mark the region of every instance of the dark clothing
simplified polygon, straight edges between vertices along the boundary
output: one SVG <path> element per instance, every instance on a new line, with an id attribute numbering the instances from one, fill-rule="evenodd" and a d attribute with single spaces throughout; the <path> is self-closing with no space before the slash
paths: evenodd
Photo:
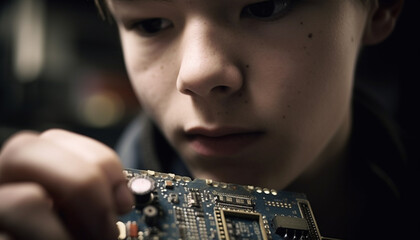
<path id="1" fill-rule="evenodd" d="M 122 161 L 124 167 L 128 168 L 154 170 L 156 171 L 172 173 L 183 176 L 191 176 L 185 165 L 183 163 L 181 159 L 169 145 L 157 128 L 154 125 L 145 115 L 141 114 L 126 128 L 121 139 L 117 144 L 116 149 Z"/>
<path id="2" fill-rule="evenodd" d="M 357 91 L 354 96 L 353 115 L 353 129 L 350 141 L 350 159 L 348 169 L 350 178 L 349 187 L 351 192 L 355 192 L 350 189 L 356 189 L 361 194 L 354 197 L 355 205 L 360 209 L 354 209 L 350 204 L 348 208 L 350 217 L 349 222 L 348 239 L 408 239 L 412 236 L 408 227 L 413 218 L 408 216 L 409 210 L 406 204 L 409 172 L 407 166 L 406 154 L 399 136 L 397 127 L 379 106 L 362 91 Z"/>
<path id="3" fill-rule="evenodd" d="M 352 133 L 349 146 L 350 156 L 348 171 L 351 180 L 348 184 L 349 191 L 361 193 L 353 196 L 347 207 L 349 217 L 347 239 L 403 239 L 401 234 L 405 231 L 414 231 L 414 229 L 404 229 L 409 221 L 406 214 L 409 210 L 404 201 L 406 194 L 405 187 L 407 183 L 403 178 L 406 174 L 405 163 L 405 154 L 394 127 L 367 96 L 361 92 L 357 92 L 354 97 Z M 180 175 L 190 176 L 189 172 L 179 157 L 166 141 L 155 126 L 142 114 L 126 130 L 117 148 L 125 167 L 140 169 L 149 169 L 157 171 L 174 173 Z M 321 227 L 320 231 L 328 237 L 328 233 L 324 233 Z"/>

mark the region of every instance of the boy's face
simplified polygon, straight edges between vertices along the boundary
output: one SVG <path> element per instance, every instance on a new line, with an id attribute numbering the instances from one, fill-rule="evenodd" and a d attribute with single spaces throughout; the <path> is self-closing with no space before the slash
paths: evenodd
<path id="1" fill-rule="evenodd" d="M 263 2 L 259 0 L 133 0 L 109 0 L 110 8 L 118 24 L 128 72 L 136 92 L 144 109 L 183 158 L 195 177 L 205 177 L 217 180 L 282 188 L 302 174 L 309 166 L 313 167 L 341 149 L 348 133 L 353 73 L 368 10 L 357 0 L 283 0 Z"/>

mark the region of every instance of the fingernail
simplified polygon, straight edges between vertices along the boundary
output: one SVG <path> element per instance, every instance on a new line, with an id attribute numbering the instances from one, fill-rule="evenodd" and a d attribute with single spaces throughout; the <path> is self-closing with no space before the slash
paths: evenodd
<path id="1" fill-rule="evenodd" d="M 133 196 L 126 183 L 125 182 L 118 185 L 115 190 L 114 193 L 115 201 L 116 199 L 117 210 L 119 214 L 125 213 L 131 210 L 134 203 L 134 199 Z"/>

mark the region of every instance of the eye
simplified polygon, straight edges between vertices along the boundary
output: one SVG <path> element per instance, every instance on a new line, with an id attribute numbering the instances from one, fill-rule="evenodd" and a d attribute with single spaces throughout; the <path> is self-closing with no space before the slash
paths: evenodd
<path id="1" fill-rule="evenodd" d="M 286 13 L 290 6 L 292 0 L 267 0 L 269 1 L 264 1 L 248 5 L 243 8 L 241 13 L 241 17 L 252 18 L 254 18 L 262 20 L 274 20 L 278 18 L 283 16 Z"/>
<path id="2" fill-rule="evenodd" d="M 150 18 L 152 19 L 147 19 L 136 22 L 129 28 L 137 31 L 143 35 L 154 35 L 160 32 L 161 31 L 171 28 L 173 26 L 172 22 L 166 19 L 160 18 Z"/>

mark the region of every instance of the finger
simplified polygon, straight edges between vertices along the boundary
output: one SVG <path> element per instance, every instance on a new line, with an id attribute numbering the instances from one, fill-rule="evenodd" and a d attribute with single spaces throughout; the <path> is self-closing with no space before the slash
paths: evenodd
<path id="1" fill-rule="evenodd" d="M 105 173 L 112 187 L 113 191 L 116 208 L 119 213 L 124 213 L 130 210 L 133 204 L 133 197 L 127 186 L 125 177 L 122 172 L 122 166 L 119 158 L 113 150 L 107 146 L 99 142 L 88 137 L 66 131 L 65 130 L 53 129 L 54 130 L 49 130 L 41 134 L 40 137 L 44 139 L 49 140 L 54 144 L 56 144 L 85 160 L 100 167 Z"/>
<path id="2" fill-rule="evenodd" d="M 16 240 L 23 239 L 43 240 L 54 239 L 62 239 L 64 240 L 71 239 L 67 231 L 60 222 L 58 218 L 52 210 L 50 200 L 46 192 L 39 185 L 31 183 L 19 183 L 17 184 L 8 184 L 0 186 L 0 231 L 4 232 L 4 234 L 0 234 L 0 239 L 12 239 Z"/>
<path id="3" fill-rule="evenodd" d="M 12 240 L 12 238 L 10 237 L 11 236 L 4 233 L 1 233 L 0 231 L 0 240 Z"/>
<path id="4" fill-rule="evenodd" d="M 17 135 L 7 142 L 0 156 L 0 182 L 9 182 L 24 181 L 35 182 L 43 186 L 50 195 L 54 201 L 55 206 L 60 213 L 68 229 L 79 239 L 115 239 L 116 232 L 115 225 L 116 213 L 112 198 L 112 189 L 103 171 L 97 166 L 82 159 L 77 155 L 51 143 L 49 140 L 41 139 L 38 135 L 31 133 L 23 133 Z"/>
<path id="5" fill-rule="evenodd" d="M 1 233 L 0 231 L 0 240 L 12 240 L 12 238 L 10 237 L 11 236 L 4 233 Z"/>

